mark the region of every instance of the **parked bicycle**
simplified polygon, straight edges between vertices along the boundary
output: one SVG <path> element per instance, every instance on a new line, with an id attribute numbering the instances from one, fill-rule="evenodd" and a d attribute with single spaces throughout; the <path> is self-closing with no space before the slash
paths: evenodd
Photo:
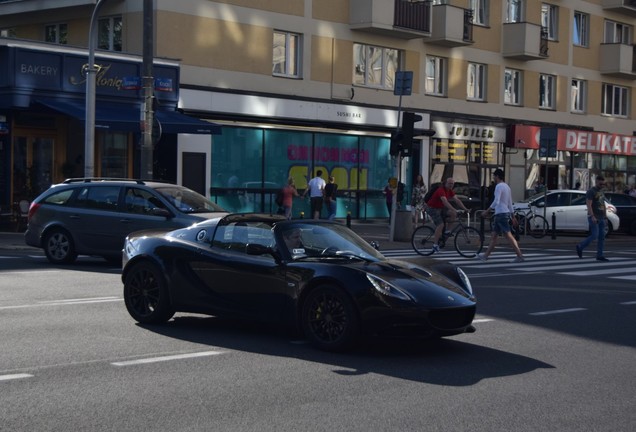
<path id="1" fill-rule="evenodd" d="M 443 249 L 447 241 L 454 237 L 454 246 L 456 251 L 462 256 L 469 258 L 475 257 L 483 249 L 483 237 L 479 230 L 469 226 L 462 221 L 461 215 L 467 214 L 463 211 L 458 211 L 458 216 L 456 225 L 451 231 L 447 231 L 447 225 L 445 221 L 442 233 L 438 241 L 439 248 Z M 427 256 L 434 253 L 433 249 L 435 228 L 428 225 L 422 225 L 415 230 L 412 235 L 411 242 L 413 249 L 420 255 Z"/>
<path id="2" fill-rule="evenodd" d="M 514 215 L 517 219 L 519 223 L 518 226 L 518 230 L 520 235 L 526 234 L 526 233 L 535 238 L 543 238 L 549 229 L 549 225 L 546 219 L 542 216 L 535 213 L 533 209 L 527 210 L 519 210 L 515 211 Z"/>

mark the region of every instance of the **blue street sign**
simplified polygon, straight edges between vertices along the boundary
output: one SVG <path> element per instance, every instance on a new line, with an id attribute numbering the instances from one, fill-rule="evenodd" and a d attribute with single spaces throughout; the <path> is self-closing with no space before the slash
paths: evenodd
<path id="1" fill-rule="evenodd" d="M 395 76 L 394 95 L 411 95 L 412 91 L 413 73 L 412 71 L 397 71 Z"/>

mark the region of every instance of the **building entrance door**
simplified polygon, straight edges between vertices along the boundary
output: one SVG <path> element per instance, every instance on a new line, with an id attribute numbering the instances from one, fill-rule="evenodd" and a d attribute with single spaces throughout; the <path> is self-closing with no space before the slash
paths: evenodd
<path id="1" fill-rule="evenodd" d="M 39 194 L 47 189 L 52 184 L 54 167 L 54 152 L 55 138 L 50 136 L 24 135 L 16 134 L 13 139 L 12 148 L 12 190 L 14 202 L 24 199 L 31 201 Z"/>

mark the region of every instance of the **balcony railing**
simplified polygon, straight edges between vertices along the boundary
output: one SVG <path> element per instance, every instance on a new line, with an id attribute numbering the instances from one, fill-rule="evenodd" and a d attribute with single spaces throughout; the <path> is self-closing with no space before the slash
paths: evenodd
<path id="1" fill-rule="evenodd" d="M 473 11 L 468 9 L 467 8 L 464 12 L 463 35 L 463 40 L 467 42 L 473 42 Z"/>
<path id="2" fill-rule="evenodd" d="M 394 18 L 394 26 L 413 30 L 426 33 L 429 33 L 431 29 L 431 5 L 430 1 L 395 0 L 394 7 L 395 7 Z"/>

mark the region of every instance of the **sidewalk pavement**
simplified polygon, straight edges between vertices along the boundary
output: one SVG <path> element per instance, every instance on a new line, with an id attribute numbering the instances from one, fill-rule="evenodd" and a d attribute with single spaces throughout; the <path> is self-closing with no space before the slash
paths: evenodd
<path id="1" fill-rule="evenodd" d="M 389 242 L 390 226 L 385 219 L 374 219 L 370 220 L 351 220 L 351 229 L 366 240 L 379 242 L 380 250 L 406 250 L 411 249 L 410 239 L 395 239 Z M 573 251 L 576 244 L 582 241 L 586 235 L 582 233 L 573 234 L 557 233 L 555 238 L 551 238 L 553 234 L 549 233 L 539 240 L 529 236 L 522 236 L 519 241 L 521 249 L 525 247 L 571 247 Z M 24 233 L 18 232 L 0 232 L 0 250 L 39 250 L 24 244 Z M 611 243 L 634 243 L 636 237 L 621 233 L 614 233 L 606 239 L 606 246 L 611 247 Z M 485 245 L 489 242 L 490 234 L 488 231 L 485 235 Z M 507 245 L 507 241 L 501 239 L 499 243 L 502 247 Z"/>

